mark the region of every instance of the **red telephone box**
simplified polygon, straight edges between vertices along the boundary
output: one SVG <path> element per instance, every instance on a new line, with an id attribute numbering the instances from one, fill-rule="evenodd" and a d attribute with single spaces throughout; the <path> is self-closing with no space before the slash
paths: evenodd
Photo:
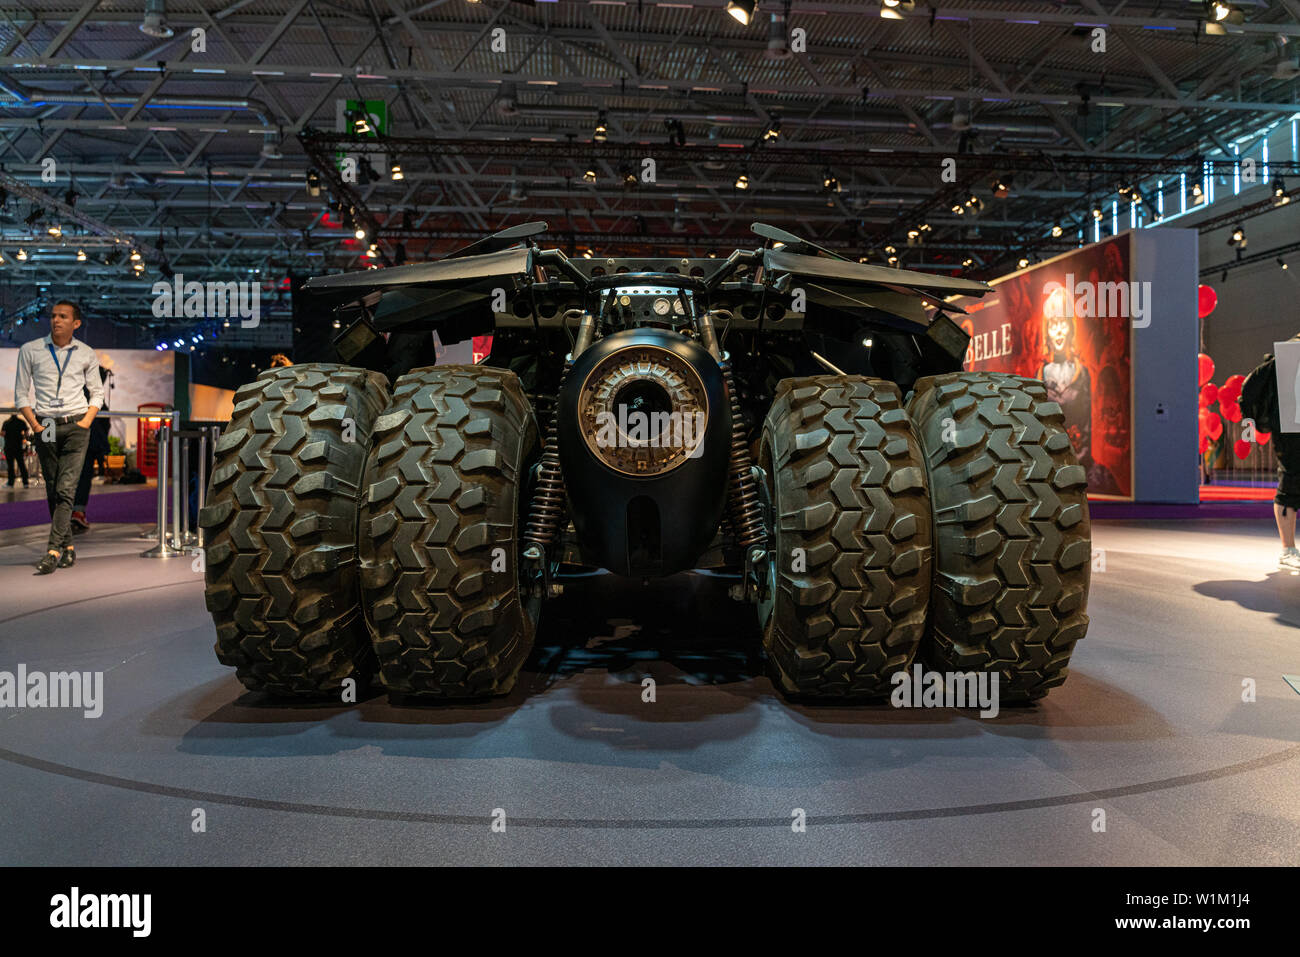
<path id="1" fill-rule="evenodd" d="M 161 414 L 138 418 L 137 423 L 136 466 L 138 471 L 150 478 L 158 478 L 158 436 L 162 424 L 168 420 L 169 416 L 165 414 L 171 412 L 171 406 L 163 403 L 144 403 L 137 406 L 137 412 L 148 413 L 156 411 Z"/>

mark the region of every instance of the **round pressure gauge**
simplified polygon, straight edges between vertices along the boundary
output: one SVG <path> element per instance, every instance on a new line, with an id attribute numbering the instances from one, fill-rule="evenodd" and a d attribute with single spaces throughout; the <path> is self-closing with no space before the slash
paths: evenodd
<path id="1" fill-rule="evenodd" d="M 654 300 L 653 305 L 653 309 L 656 314 L 662 316 L 667 315 L 672 311 L 672 306 L 668 299 L 660 297 Z"/>

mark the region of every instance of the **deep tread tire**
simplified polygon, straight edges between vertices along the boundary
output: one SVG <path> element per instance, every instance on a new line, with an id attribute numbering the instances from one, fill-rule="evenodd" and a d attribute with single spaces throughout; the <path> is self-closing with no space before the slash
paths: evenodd
<path id="1" fill-rule="evenodd" d="M 759 461 L 766 472 L 775 530 L 776 587 L 762 637 L 773 682 L 786 694 L 799 697 L 856 698 L 887 696 L 891 676 L 911 664 L 922 637 L 931 582 L 931 512 L 921 452 L 895 383 L 856 376 L 823 375 L 781 381 L 763 429 Z M 807 569 L 795 571 L 795 549 L 801 549 Z"/>
<path id="2" fill-rule="evenodd" d="M 473 698 L 508 693 L 532 645 L 534 622 L 520 598 L 517 567 L 521 490 L 538 451 L 538 431 L 532 409 L 515 373 L 493 367 L 454 365 L 414 370 L 397 381 L 391 403 L 378 420 L 367 473 L 361 526 L 362 586 L 382 683 L 396 697 Z"/>
<path id="3" fill-rule="evenodd" d="M 236 667 L 239 680 L 249 689 L 287 696 L 333 694 L 349 677 L 364 687 L 375 668 L 359 606 L 356 549 L 358 499 L 373 423 L 387 402 L 387 380 L 379 373 L 333 364 L 302 364 L 268 370 L 236 391 L 233 416 L 216 445 L 210 488 L 198 522 L 205 531 L 205 598 L 217 628 L 216 654 L 221 663 Z"/>
<path id="4" fill-rule="evenodd" d="M 934 669 L 1000 672 L 1000 700 L 1014 702 L 1036 700 L 1064 681 L 1074 644 L 1086 634 L 1091 547 L 1085 471 L 1074 458 L 1060 406 L 1048 399 L 1044 384 L 1037 380 L 991 372 L 961 372 L 919 379 L 908 407 L 926 455 L 935 521 L 935 577 L 930 624 L 922 654 Z"/>

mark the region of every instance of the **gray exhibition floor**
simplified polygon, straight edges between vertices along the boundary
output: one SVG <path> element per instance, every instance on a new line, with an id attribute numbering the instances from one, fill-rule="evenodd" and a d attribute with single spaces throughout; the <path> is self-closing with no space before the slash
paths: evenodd
<path id="1" fill-rule="evenodd" d="M 1253 865 L 1300 863 L 1300 697 L 1281 676 L 1300 674 L 1300 577 L 1275 571 L 1276 536 L 1268 523 L 1095 523 L 1107 570 L 1094 576 L 1091 632 L 1078 648 L 1069 681 L 1040 704 L 984 721 L 971 712 L 792 706 L 758 672 L 752 614 L 729 601 L 717 580 L 685 577 L 641 592 L 601 578 L 573 588 L 548 611 L 537 649 L 510 699 L 466 707 L 391 707 L 381 695 L 354 706 L 286 707 L 247 693 L 212 654 L 213 632 L 191 562 L 139 560 L 135 527 L 99 526 L 79 541 L 79 565 L 44 579 L 32 576 L 42 543 L 28 531 L 0 536 L 0 670 L 103 670 L 105 708 L 98 720 L 60 710 L 0 709 L 0 864 L 273 864 L 608 863 Z M 658 702 L 642 703 L 644 676 L 658 681 Z M 808 814 L 806 834 L 789 827 L 795 807 Z M 1258 701 L 1242 701 L 1244 678 L 1256 679 Z M 504 834 L 489 827 L 496 808 L 506 811 Z M 204 810 L 206 832 L 191 829 L 193 810 Z M 1104 833 L 1093 829 L 1098 807 L 1106 813 Z"/>

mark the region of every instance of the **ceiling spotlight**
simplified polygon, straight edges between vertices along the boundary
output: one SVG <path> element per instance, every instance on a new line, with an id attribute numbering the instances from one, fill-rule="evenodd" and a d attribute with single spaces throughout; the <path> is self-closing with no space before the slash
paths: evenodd
<path id="1" fill-rule="evenodd" d="M 1009 175 L 1004 177 L 996 177 L 991 181 L 990 186 L 995 197 L 999 199 L 1004 199 L 1008 197 L 1012 178 Z"/>
<path id="2" fill-rule="evenodd" d="M 354 232 L 355 239 L 364 241 L 367 236 L 367 232 L 364 227 L 358 226 Z"/>
<path id="3" fill-rule="evenodd" d="M 1247 242 L 1243 227 L 1238 225 L 1233 228 L 1227 243 L 1231 247 L 1243 249 L 1247 246 Z"/>
<path id="4" fill-rule="evenodd" d="M 1192 196 L 1195 202 L 1199 203 L 1205 201 L 1205 193 L 1200 183 L 1194 183 L 1192 189 Z"/>
<path id="5" fill-rule="evenodd" d="M 1100 204 L 1094 204 L 1091 209 L 1091 214 L 1095 221 L 1100 222 L 1103 218 L 1104 212 Z"/>
<path id="6" fill-rule="evenodd" d="M 886 254 L 893 255 L 898 250 L 892 245 L 887 245 L 884 250 Z"/>
<path id="7" fill-rule="evenodd" d="M 1274 182 L 1273 194 L 1274 198 L 1274 206 L 1278 206 L 1285 205 L 1290 202 L 1290 198 L 1287 194 L 1286 186 L 1284 180 L 1280 177 L 1275 177 Z"/>
<path id="8" fill-rule="evenodd" d="M 133 249 L 130 254 L 129 260 L 133 262 L 137 262 L 141 261 L 142 257 L 138 250 Z"/>
<path id="9" fill-rule="evenodd" d="M 405 178 L 400 165 L 396 163 L 392 163 L 390 174 L 393 181 L 400 181 Z"/>
<path id="10" fill-rule="evenodd" d="M 881 8 L 880 15 L 882 18 L 889 19 L 901 20 L 903 12 L 909 12 L 913 10 L 915 5 L 914 0 L 881 0 Z"/>
<path id="11" fill-rule="evenodd" d="M 960 203 L 955 203 L 951 208 L 952 213 L 956 215 L 963 215 L 965 211 L 965 207 Z"/>
<path id="12" fill-rule="evenodd" d="M 497 112 L 502 115 L 511 116 L 518 114 L 517 91 L 517 84 L 511 80 L 502 83 L 495 102 Z"/>
<path id="13" fill-rule="evenodd" d="M 162 39 L 170 38 L 174 35 L 174 31 L 165 21 L 165 11 L 164 0 L 146 0 L 143 19 L 139 26 L 140 31 L 149 36 Z"/>
<path id="14" fill-rule="evenodd" d="M 961 265 L 965 268 L 968 268 L 973 265 L 973 259 L 969 258 L 964 258 Z"/>
<path id="15" fill-rule="evenodd" d="M 1063 233 L 1063 227 L 1059 224 L 1055 224 L 1051 229 L 1051 236 L 1054 238 L 1059 238 Z"/>
<path id="16" fill-rule="evenodd" d="M 377 246 L 375 243 L 371 243 L 368 248 L 365 254 L 366 258 L 372 258 L 376 257 L 378 253 Z"/>
<path id="17" fill-rule="evenodd" d="M 1018 267 L 1022 269 L 1027 267 L 1029 264 L 1029 260 L 1025 257 L 1021 257 L 1018 261 Z"/>
<path id="18" fill-rule="evenodd" d="M 310 197 L 319 197 L 321 193 L 321 180 L 319 174 L 316 170 L 312 169 L 307 171 L 306 176 L 306 191 Z"/>
<path id="19" fill-rule="evenodd" d="M 747 190 L 751 184 L 749 178 L 746 173 L 741 173 L 737 178 L 734 184 L 735 188 L 739 190 Z"/>
<path id="20" fill-rule="evenodd" d="M 772 120 L 768 125 L 764 133 L 762 138 L 764 142 L 770 142 L 778 139 L 781 132 L 781 120 L 779 117 Z"/>
<path id="21" fill-rule="evenodd" d="M 828 192 L 832 192 L 837 193 L 841 191 L 841 184 L 828 167 L 823 169 L 823 188 Z"/>
<path id="22" fill-rule="evenodd" d="M 607 141 L 608 135 L 606 111 L 600 110 L 598 117 L 598 121 L 593 133 L 593 141 L 597 143 L 603 143 Z"/>
<path id="23" fill-rule="evenodd" d="M 726 10 L 733 18 L 743 25 L 749 25 L 752 21 L 758 6 L 757 0 L 728 0 Z"/>
<path id="24" fill-rule="evenodd" d="M 710 249 L 707 254 L 709 259 L 717 259 L 718 255 L 717 251 Z"/>
<path id="25" fill-rule="evenodd" d="M 1288 270 L 1288 265 L 1281 257 L 1277 257 L 1276 261 L 1282 270 Z"/>
<path id="26" fill-rule="evenodd" d="M 369 117 L 365 111 L 361 109 L 355 109 L 350 113 L 350 117 L 353 123 L 353 129 L 355 133 L 364 135 L 372 131 L 369 122 Z"/>
<path id="27" fill-rule="evenodd" d="M 20 261 L 27 261 L 29 257 L 27 251 L 23 248 L 19 248 L 16 258 Z"/>
<path id="28" fill-rule="evenodd" d="M 898 266 L 898 260 L 897 256 L 890 256 L 887 261 L 890 266 Z"/>
<path id="29" fill-rule="evenodd" d="M 594 162 L 588 164 L 582 178 L 586 182 L 593 185 L 597 179 L 597 173 Z"/>
<path id="30" fill-rule="evenodd" d="M 593 258 L 593 254 L 592 249 L 588 248 L 583 251 L 583 258 L 588 259 Z"/>
<path id="31" fill-rule="evenodd" d="M 1240 7 L 1222 0 L 1216 0 L 1211 5 L 1211 15 L 1215 23 L 1221 24 L 1226 23 L 1234 25 L 1239 25 L 1245 21 L 1245 13 Z"/>
<path id="32" fill-rule="evenodd" d="M 54 238 L 61 238 L 62 234 L 61 225 L 55 224 L 48 227 L 47 233 Z"/>

